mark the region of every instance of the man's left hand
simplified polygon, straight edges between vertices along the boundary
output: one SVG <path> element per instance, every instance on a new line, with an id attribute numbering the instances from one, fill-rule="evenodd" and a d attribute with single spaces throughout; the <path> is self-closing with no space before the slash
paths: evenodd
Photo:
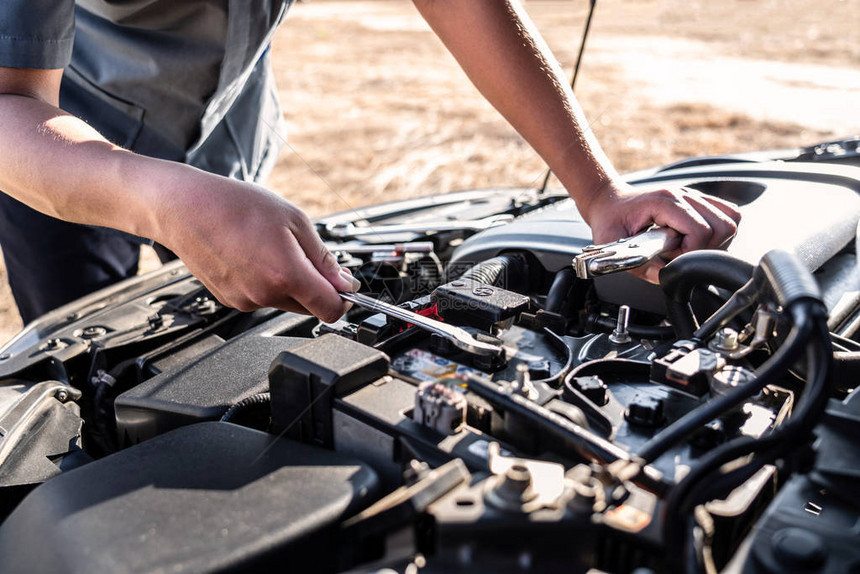
<path id="1" fill-rule="evenodd" d="M 659 271 L 665 264 L 665 260 L 669 260 L 683 253 L 699 249 L 718 249 L 727 247 L 736 234 L 741 217 L 736 204 L 683 187 L 641 189 L 625 184 L 612 183 L 598 193 L 593 198 L 580 212 L 592 228 L 595 244 L 605 243 L 636 234 L 652 224 L 668 227 L 682 236 L 679 247 L 633 272 L 636 276 L 657 284 Z"/>

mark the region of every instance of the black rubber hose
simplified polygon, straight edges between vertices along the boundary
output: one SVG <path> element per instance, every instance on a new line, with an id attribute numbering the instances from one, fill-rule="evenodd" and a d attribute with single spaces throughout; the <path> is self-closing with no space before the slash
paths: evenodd
<path id="1" fill-rule="evenodd" d="M 783 345 L 758 369 L 756 378 L 748 384 L 739 387 L 724 395 L 713 399 L 688 413 L 654 436 L 641 447 L 637 454 L 647 463 L 651 463 L 675 445 L 691 435 L 707 423 L 728 411 L 739 406 L 746 400 L 756 395 L 766 386 L 785 374 L 801 355 L 813 330 L 814 323 L 810 319 L 808 305 L 802 303 L 791 310 L 794 324 Z"/>
<path id="2" fill-rule="evenodd" d="M 683 339 L 690 338 L 697 327 L 696 320 L 690 307 L 690 301 L 694 287 L 704 284 L 710 284 L 733 291 L 738 290 L 752 278 L 753 266 L 722 251 L 712 250 L 703 250 L 684 254 L 667 264 L 660 272 L 659 278 L 661 287 L 666 295 L 667 313 L 678 337 Z"/>
<path id="3" fill-rule="evenodd" d="M 569 298 L 576 279 L 576 275 L 573 267 L 566 267 L 556 273 L 546 299 L 545 307 L 545 311 L 555 313 L 560 313 Z"/>
<path id="4" fill-rule="evenodd" d="M 528 421 L 541 431 L 571 443 L 582 457 L 588 460 L 596 460 L 606 465 L 620 460 L 629 461 L 630 454 L 621 447 L 583 427 L 575 424 L 566 418 L 524 397 L 510 392 L 506 387 L 479 377 L 468 375 L 467 386 L 470 391 L 494 405 L 500 406 L 502 411 L 521 417 Z"/>
<path id="5" fill-rule="evenodd" d="M 529 274 L 528 264 L 525 255 L 513 253 L 500 255 L 476 264 L 458 278 L 465 281 L 473 281 L 495 286 L 518 292 L 528 292 Z"/>
<path id="6" fill-rule="evenodd" d="M 770 251 L 764 255 L 754 273 L 754 278 L 761 292 L 768 288 L 773 295 L 776 302 L 781 306 L 786 308 L 800 300 L 821 300 L 820 290 L 812 275 L 795 256 L 783 250 L 776 249 Z"/>
<path id="7" fill-rule="evenodd" d="M 230 407 L 222 416 L 220 420 L 222 422 L 229 422 L 238 415 L 251 408 L 267 404 L 271 402 L 271 396 L 269 392 L 264 392 L 253 395 L 243 399 Z"/>
<path id="8" fill-rule="evenodd" d="M 812 430 L 826 407 L 830 388 L 830 363 L 832 352 L 826 321 L 826 313 L 822 306 L 805 302 L 798 313 L 806 314 L 806 320 L 811 323 L 810 337 L 806 349 L 808 380 L 805 390 L 791 418 L 769 436 L 759 439 L 742 437 L 720 446 L 705 455 L 683 480 L 672 489 L 666 503 L 664 518 L 664 543 L 668 548 L 686 540 L 683 527 L 685 514 L 703 501 L 723 494 L 748 478 L 764 465 L 771 462 L 800 443 Z M 709 476 L 734 459 L 754 453 L 753 461 L 720 477 Z M 681 571 L 682 564 L 675 564 L 675 571 Z"/>
<path id="9" fill-rule="evenodd" d="M 738 290 L 712 315 L 693 333 L 693 338 L 701 341 L 707 339 L 727 324 L 739 314 L 756 303 L 758 299 L 758 292 L 754 280 L 751 280 Z"/>

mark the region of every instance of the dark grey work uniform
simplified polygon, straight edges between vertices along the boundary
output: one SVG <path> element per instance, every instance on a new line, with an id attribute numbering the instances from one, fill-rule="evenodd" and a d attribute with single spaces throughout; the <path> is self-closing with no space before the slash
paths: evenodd
<path id="1" fill-rule="evenodd" d="M 0 0 L 0 67 L 51 69 L 65 68 L 60 97 L 61 108 L 86 120 L 115 144 L 148 156 L 185 162 L 215 173 L 244 180 L 261 180 L 272 168 L 285 135 L 266 47 L 292 0 Z M 0 239 L 13 293 L 25 322 L 62 304 L 137 272 L 139 240 L 112 230 L 67 223 L 45 216 L 0 192 Z M 45 169 L 51 169 L 50 158 L 44 158 Z"/>

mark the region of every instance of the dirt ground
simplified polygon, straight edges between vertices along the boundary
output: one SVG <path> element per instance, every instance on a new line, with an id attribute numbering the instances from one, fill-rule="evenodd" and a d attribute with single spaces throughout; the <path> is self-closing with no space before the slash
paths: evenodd
<path id="1" fill-rule="evenodd" d="M 598 3 L 589 44 L 577 86 L 578 97 L 605 150 L 621 173 L 696 155 L 796 146 L 848 135 L 844 129 L 860 131 L 856 107 L 842 109 L 845 100 L 858 95 L 853 78 L 860 63 L 860 45 L 854 40 L 860 17 L 856 0 L 726 0 L 722 2 L 653 0 L 605 0 Z M 296 5 L 274 40 L 273 54 L 289 131 L 289 143 L 269 181 L 270 187 L 315 215 L 397 198 L 485 186 L 533 186 L 541 182 L 545 168 L 541 160 L 477 93 L 407 0 L 316 0 Z M 588 1 L 528 1 L 524 4 L 566 70 L 573 68 Z M 738 94 L 745 86 L 732 86 L 731 70 L 743 63 L 756 63 L 781 74 L 776 92 L 768 92 L 791 113 L 789 120 L 769 113 L 769 102 L 756 101 L 755 93 L 749 94 L 749 108 L 737 109 Z M 694 95 L 684 84 L 645 85 L 658 74 L 622 64 L 633 57 L 648 57 L 654 72 L 678 71 L 681 66 L 701 79 L 715 81 Z M 0 343 L 21 329 L 0 263 Z M 811 100 L 846 121 L 835 127 L 804 122 L 804 110 L 812 111 Z M 825 71 L 838 79 L 833 83 L 815 81 Z M 147 255 L 144 266 L 152 268 L 154 259 Z"/>

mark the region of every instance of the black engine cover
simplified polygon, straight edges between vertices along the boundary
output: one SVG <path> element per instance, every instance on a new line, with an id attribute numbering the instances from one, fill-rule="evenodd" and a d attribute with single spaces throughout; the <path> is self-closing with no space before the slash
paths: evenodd
<path id="1" fill-rule="evenodd" d="M 178 429 L 51 480 L 32 492 L 0 528 L 0 573 L 92 573 L 160 572 L 313 571 L 333 571 L 331 548 L 334 526 L 374 499 L 379 486 L 375 473 L 362 463 L 337 453 L 281 439 L 230 423 L 201 423 Z M 302 562 L 314 557 L 312 566 Z"/>

